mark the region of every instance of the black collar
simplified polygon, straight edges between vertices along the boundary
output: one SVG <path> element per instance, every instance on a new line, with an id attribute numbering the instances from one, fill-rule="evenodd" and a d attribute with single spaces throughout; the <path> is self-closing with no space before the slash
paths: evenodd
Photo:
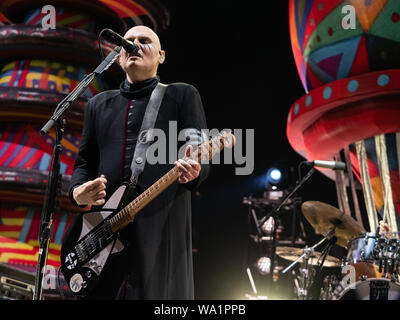
<path id="1" fill-rule="evenodd" d="M 123 96 L 129 99 L 136 99 L 144 97 L 149 96 L 154 89 L 157 85 L 159 81 L 159 77 L 157 75 L 156 77 L 150 78 L 139 82 L 131 83 L 126 79 L 121 83 L 120 87 L 120 91 Z"/>

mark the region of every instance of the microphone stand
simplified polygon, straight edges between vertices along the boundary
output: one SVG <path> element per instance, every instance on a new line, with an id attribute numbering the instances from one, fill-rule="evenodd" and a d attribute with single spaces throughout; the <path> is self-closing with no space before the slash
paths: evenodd
<path id="1" fill-rule="evenodd" d="M 36 271 L 35 286 L 33 300 L 42 300 L 42 296 L 44 277 L 46 271 L 46 267 L 49 244 L 52 233 L 52 215 L 56 209 L 57 201 L 57 197 L 61 189 L 60 158 L 62 147 L 62 141 L 64 130 L 65 120 L 64 115 L 70 106 L 80 97 L 95 78 L 112 65 L 119 55 L 121 47 L 117 45 L 98 66 L 93 72 L 85 76 L 83 80 L 58 104 L 52 116 L 40 131 L 41 136 L 47 134 L 54 125 L 56 132 L 56 139 L 51 162 L 49 172 L 49 176 L 45 194 L 45 203 L 42 210 L 39 234 L 39 247 L 38 262 Z"/>
<path id="2" fill-rule="evenodd" d="M 281 201 L 277 207 L 276 207 L 259 221 L 257 227 L 262 225 L 271 215 L 278 212 L 286 201 L 311 177 L 311 175 L 316 171 L 313 166 L 308 172 L 287 196 L 281 200 Z"/>

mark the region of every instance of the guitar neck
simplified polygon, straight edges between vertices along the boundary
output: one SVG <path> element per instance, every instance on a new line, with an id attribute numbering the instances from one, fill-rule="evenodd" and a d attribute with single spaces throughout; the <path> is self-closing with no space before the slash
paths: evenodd
<path id="1" fill-rule="evenodd" d="M 122 229 L 131 222 L 133 221 L 137 213 L 162 192 L 175 181 L 177 180 L 179 175 L 177 167 L 174 167 L 151 186 L 110 219 L 110 223 L 111 229 L 114 233 Z M 233 147 L 235 143 L 235 137 L 230 133 L 222 133 L 210 140 L 203 143 L 192 153 L 190 157 L 185 157 L 186 160 L 190 159 L 195 160 L 201 163 L 202 160 L 209 159 L 222 150 L 225 145 Z"/>
<path id="2" fill-rule="evenodd" d="M 147 189 L 120 211 L 110 219 L 111 231 L 116 232 L 122 229 L 131 222 L 133 221 L 137 213 L 141 210 L 169 186 L 178 179 L 178 171 L 177 167 L 174 167 Z"/>

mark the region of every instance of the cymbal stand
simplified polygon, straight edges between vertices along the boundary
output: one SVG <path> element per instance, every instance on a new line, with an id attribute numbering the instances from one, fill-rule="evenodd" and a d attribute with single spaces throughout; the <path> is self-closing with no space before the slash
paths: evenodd
<path id="1" fill-rule="evenodd" d="M 308 295 L 308 290 L 312 282 L 313 274 L 313 269 L 309 268 L 308 262 L 314 251 L 317 247 L 327 240 L 331 240 L 334 234 L 334 229 L 331 229 L 320 241 L 311 247 L 306 246 L 303 250 L 303 254 L 293 262 L 285 269 L 282 271 L 282 275 L 294 267 L 298 262 L 304 258 L 301 270 L 300 268 L 301 276 L 301 281 L 299 293 L 300 298 L 307 299 Z"/>

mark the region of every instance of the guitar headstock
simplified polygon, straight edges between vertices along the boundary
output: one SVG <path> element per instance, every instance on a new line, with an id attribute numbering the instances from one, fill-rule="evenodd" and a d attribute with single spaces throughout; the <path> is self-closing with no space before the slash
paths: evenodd
<path id="1" fill-rule="evenodd" d="M 235 137 L 231 132 L 227 130 L 223 130 L 223 131 L 211 139 L 205 142 L 198 146 L 196 157 L 198 162 L 203 162 L 207 160 L 211 160 L 218 152 L 222 151 L 223 147 L 229 148 L 233 148 L 236 142 Z"/>

